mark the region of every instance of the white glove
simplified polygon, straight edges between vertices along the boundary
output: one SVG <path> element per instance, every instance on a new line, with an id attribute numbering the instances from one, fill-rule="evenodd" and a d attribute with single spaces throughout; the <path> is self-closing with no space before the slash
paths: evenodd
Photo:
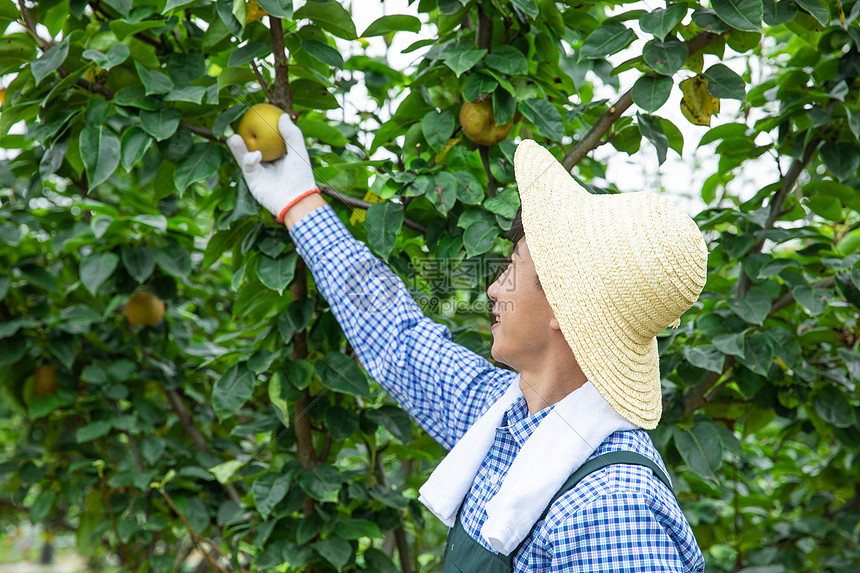
<path id="1" fill-rule="evenodd" d="M 227 141 L 229 147 L 240 166 L 252 196 L 282 222 L 285 214 L 299 200 L 312 193 L 319 192 L 301 130 L 294 124 L 288 113 L 283 113 L 278 119 L 278 128 L 286 144 L 287 152 L 285 156 L 271 162 L 262 162 L 262 155 L 260 151 L 249 152 L 245 143 L 241 136 L 237 134 L 230 136 Z"/>

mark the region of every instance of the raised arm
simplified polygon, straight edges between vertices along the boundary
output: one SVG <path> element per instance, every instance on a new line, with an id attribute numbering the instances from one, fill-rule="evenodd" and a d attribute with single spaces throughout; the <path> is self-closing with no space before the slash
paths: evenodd
<path id="1" fill-rule="evenodd" d="M 363 366 L 416 420 L 425 430 L 445 447 L 451 448 L 478 417 L 508 387 L 516 373 L 495 367 L 484 358 L 453 342 L 448 328 L 426 317 L 408 292 L 405 284 L 362 243 L 354 239 L 334 211 L 318 193 L 300 130 L 283 113 L 278 126 L 287 144 L 288 156 L 270 163 L 261 163 L 258 152 L 248 152 L 239 136 L 232 136 L 228 141 L 255 198 L 286 224 L 300 254 L 313 274 L 319 291 L 327 301 Z"/>

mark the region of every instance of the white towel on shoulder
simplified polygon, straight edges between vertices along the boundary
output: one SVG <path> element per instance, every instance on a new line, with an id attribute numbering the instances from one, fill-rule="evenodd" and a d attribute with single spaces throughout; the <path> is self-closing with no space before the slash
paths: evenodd
<path id="1" fill-rule="evenodd" d="M 495 438 L 495 430 L 501 423 L 504 413 L 516 399 L 523 395 L 519 387 L 519 376 L 517 376 L 506 391 L 471 427 L 438 465 L 427 481 L 419 490 L 419 500 L 449 528 L 454 525 L 461 504 L 470 489 L 479 469 Z"/>
<path id="2" fill-rule="evenodd" d="M 553 410 L 539 424 L 515 458 L 498 492 L 486 505 L 488 517 L 480 532 L 494 550 L 506 555 L 511 553 L 528 534 L 554 495 L 567 479 L 609 435 L 616 431 L 635 429 L 634 425 L 617 414 L 589 381 L 553 406 Z M 449 527 L 454 524 L 461 504 L 472 485 L 479 469 L 493 442 L 496 429 L 500 424 L 505 411 L 522 395 L 517 377 L 502 397 L 485 412 L 446 456 L 419 491 L 419 500 Z"/>

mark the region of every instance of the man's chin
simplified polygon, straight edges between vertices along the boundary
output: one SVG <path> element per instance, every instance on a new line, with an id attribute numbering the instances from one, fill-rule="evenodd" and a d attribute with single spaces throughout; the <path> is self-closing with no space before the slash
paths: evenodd
<path id="1" fill-rule="evenodd" d="M 494 344 L 491 349 L 491 355 L 494 360 L 507 366 L 514 367 L 510 363 L 503 358 L 501 356 L 496 350 Z"/>

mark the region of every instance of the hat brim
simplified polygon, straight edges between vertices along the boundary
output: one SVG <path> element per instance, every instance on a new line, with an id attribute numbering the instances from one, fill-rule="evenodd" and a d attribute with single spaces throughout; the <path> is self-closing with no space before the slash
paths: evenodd
<path id="1" fill-rule="evenodd" d="M 614 237 L 599 230 L 610 228 L 614 222 L 606 219 L 610 211 L 602 207 L 608 196 L 592 195 L 585 191 L 547 150 L 529 139 L 519 144 L 515 156 L 515 170 L 522 207 L 522 218 L 525 235 L 538 277 L 563 334 L 584 374 L 617 413 L 635 425 L 647 429 L 655 428 L 662 414 L 662 404 L 657 343 L 656 336 L 642 336 L 630 327 L 631 317 L 616 306 L 608 295 L 613 283 L 610 258 L 599 255 L 612 250 Z"/>

